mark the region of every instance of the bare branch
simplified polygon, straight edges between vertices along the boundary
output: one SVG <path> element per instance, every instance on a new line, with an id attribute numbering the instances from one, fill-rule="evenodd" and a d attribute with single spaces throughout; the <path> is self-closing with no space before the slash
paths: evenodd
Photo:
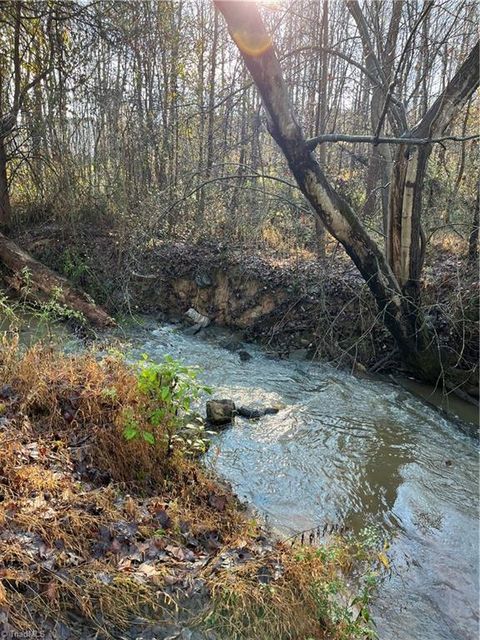
<path id="1" fill-rule="evenodd" d="M 418 124 L 413 128 L 412 133 L 422 136 L 443 133 L 449 125 L 453 116 L 458 108 L 463 105 L 479 86 L 479 71 L 480 41 L 477 42 L 467 57 L 457 70 L 453 77 L 439 96 Z"/>
<path id="2" fill-rule="evenodd" d="M 349 11 L 355 21 L 358 29 L 364 52 L 365 63 L 370 75 L 377 78 L 377 83 L 382 89 L 386 96 L 389 90 L 387 77 L 374 51 L 373 44 L 371 40 L 368 27 L 363 13 L 357 0 L 348 0 L 346 4 Z M 394 99 L 389 101 L 387 108 L 390 102 L 392 106 L 385 111 L 389 116 L 391 126 L 395 133 L 401 133 L 407 129 L 406 115 L 404 106 L 398 100 Z"/>
<path id="3" fill-rule="evenodd" d="M 367 135 L 352 135 L 335 133 L 321 135 L 307 140 L 307 144 L 310 150 L 314 150 L 317 145 L 327 142 L 369 143 L 374 145 L 381 144 L 400 144 L 418 146 L 444 142 L 445 141 L 463 142 L 480 138 L 480 134 L 465 136 L 446 136 L 438 138 L 393 137 L 379 137 Z"/>
<path id="4" fill-rule="evenodd" d="M 409 35 L 399 61 L 392 80 L 389 86 L 380 118 L 375 133 L 375 137 L 379 137 L 386 116 L 388 111 L 389 105 L 393 95 L 393 92 L 397 83 L 399 74 L 402 72 L 405 59 L 407 53 L 411 42 L 418 28 L 430 11 L 434 4 L 433 0 L 430 0 L 415 23 Z"/>

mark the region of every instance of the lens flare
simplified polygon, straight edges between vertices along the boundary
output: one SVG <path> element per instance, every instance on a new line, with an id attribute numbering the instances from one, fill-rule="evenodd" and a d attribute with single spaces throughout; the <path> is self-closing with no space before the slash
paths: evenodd
<path id="1" fill-rule="evenodd" d="M 272 45 L 272 41 L 266 32 L 260 33 L 254 31 L 240 30 L 236 30 L 232 35 L 239 49 L 244 53 L 250 56 L 257 57 L 265 53 Z"/>

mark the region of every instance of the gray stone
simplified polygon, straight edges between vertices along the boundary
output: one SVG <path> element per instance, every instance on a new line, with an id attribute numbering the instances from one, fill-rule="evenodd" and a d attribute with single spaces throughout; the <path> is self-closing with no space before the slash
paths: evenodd
<path id="1" fill-rule="evenodd" d="M 202 327 L 207 327 L 210 323 L 210 319 L 193 308 L 189 308 L 185 313 L 185 315 L 193 324 Z"/>
<path id="2" fill-rule="evenodd" d="M 239 406 L 236 410 L 237 415 L 239 415 L 247 419 L 258 419 L 266 415 L 273 415 L 278 413 L 281 407 L 275 407 L 259 408 Z"/>
<path id="3" fill-rule="evenodd" d="M 289 354 L 289 359 L 291 360 L 298 361 L 302 361 L 306 360 L 309 356 L 309 352 L 308 349 L 298 349 L 291 351 Z"/>
<path id="4" fill-rule="evenodd" d="M 228 399 L 222 399 L 220 400 L 209 400 L 206 404 L 206 409 L 207 419 L 210 424 L 216 426 L 226 425 L 232 422 L 235 414 L 235 405 L 233 401 Z"/>

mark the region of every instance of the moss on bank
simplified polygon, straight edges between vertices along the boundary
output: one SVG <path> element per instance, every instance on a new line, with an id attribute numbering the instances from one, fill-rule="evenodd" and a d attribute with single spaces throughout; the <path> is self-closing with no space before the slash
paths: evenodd
<path id="1" fill-rule="evenodd" d="M 313 547 L 268 538 L 228 488 L 208 473 L 181 438 L 173 439 L 170 406 L 141 383 L 138 372 L 113 354 L 99 360 L 93 353 L 68 357 L 47 345 L 37 345 L 21 353 L 16 340 L 4 338 L 0 354 L 0 451 L 0 622 L 5 633 L 38 630 L 46 637 L 79 638 L 133 638 L 146 631 L 167 635 L 172 624 L 187 624 L 200 630 L 204 637 L 263 639 L 352 638 L 373 636 L 367 608 L 373 586 L 371 573 L 356 581 L 360 591 L 353 603 L 345 580 L 376 557 L 372 549 L 350 538 L 331 540 L 328 545 Z M 134 415 L 138 425 L 151 429 L 153 401 L 164 411 L 154 429 L 154 438 L 126 438 L 126 422 Z"/>

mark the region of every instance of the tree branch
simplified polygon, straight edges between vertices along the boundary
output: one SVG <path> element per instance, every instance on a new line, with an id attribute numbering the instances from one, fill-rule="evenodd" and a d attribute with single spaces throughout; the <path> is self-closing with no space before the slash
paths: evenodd
<path id="1" fill-rule="evenodd" d="M 418 146 L 425 145 L 447 141 L 463 142 L 480 138 L 480 134 L 476 134 L 468 136 L 447 136 L 436 138 L 395 137 L 380 136 L 382 137 L 367 135 L 352 135 L 335 133 L 321 135 L 307 140 L 307 144 L 310 150 L 314 150 L 318 145 L 327 142 L 369 143 L 374 145 L 381 144 L 401 144 Z"/>
<path id="2" fill-rule="evenodd" d="M 438 97 L 418 124 L 411 131 L 412 135 L 422 137 L 437 135 L 443 133 L 450 123 L 458 107 L 466 102 L 469 98 L 479 86 L 479 71 L 480 41 L 477 42 L 467 57 L 458 69 L 443 91 Z"/>
<path id="3" fill-rule="evenodd" d="M 356 24 L 358 29 L 363 48 L 366 67 L 369 72 L 369 76 L 377 77 L 377 83 L 382 89 L 383 92 L 387 97 L 389 90 L 388 80 L 380 62 L 375 54 L 368 27 L 363 13 L 357 0 L 347 0 L 346 5 Z M 392 105 L 386 112 L 389 116 L 390 123 L 393 130 L 397 134 L 401 133 L 407 129 L 406 115 L 404 106 L 392 94 L 390 101 Z"/>
<path id="4" fill-rule="evenodd" d="M 392 80 L 389 86 L 382 111 L 377 126 L 375 133 L 375 137 L 378 138 L 381 132 L 385 118 L 387 114 L 390 102 L 392 98 L 395 87 L 397 83 L 399 74 L 401 73 L 410 44 L 415 35 L 416 31 L 421 23 L 426 17 L 433 6 L 434 2 L 430 0 L 415 23 L 408 37 Z"/>

